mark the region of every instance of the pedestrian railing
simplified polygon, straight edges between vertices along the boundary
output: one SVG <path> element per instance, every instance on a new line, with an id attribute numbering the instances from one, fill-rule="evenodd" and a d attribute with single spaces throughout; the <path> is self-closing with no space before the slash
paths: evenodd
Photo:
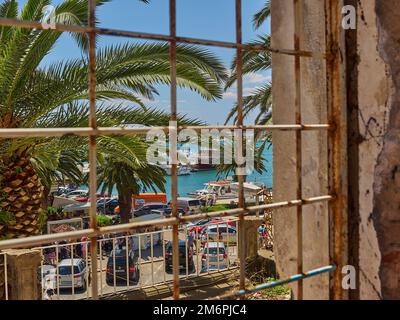
<path id="1" fill-rule="evenodd" d="M 42 294 L 42 299 L 64 300 L 89 299 L 93 297 L 89 289 L 91 281 L 94 277 L 91 266 L 94 258 L 98 266 L 96 278 L 99 282 L 98 296 L 137 290 L 172 282 L 172 251 L 168 250 L 172 239 L 172 229 L 166 228 L 157 231 L 129 234 L 107 234 L 97 240 L 97 253 L 95 258 L 91 253 L 89 240 L 56 243 L 32 248 L 40 251 L 42 258 L 37 274 Z M 180 257 L 180 279 L 187 279 L 215 273 L 237 267 L 238 253 L 237 245 L 239 240 L 237 230 L 238 218 L 229 218 L 220 221 L 203 224 L 203 232 L 199 232 L 199 228 L 186 224 L 181 226 L 179 232 L 180 242 L 184 244 L 183 250 L 180 246 L 180 254 L 184 253 L 184 258 Z M 1 253 L 1 257 L 4 262 L 2 266 L 7 270 L 6 253 Z M 208 246 L 209 243 L 218 244 L 217 248 Z M 209 233 L 210 227 L 218 232 Z M 230 235 L 227 226 L 234 232 Z M 191 241 L 189 234 L 195 235 Z M 4 298 L 8 299 L 7 290 Z M 7 286 L 7 276 L 5 282 Z"/>

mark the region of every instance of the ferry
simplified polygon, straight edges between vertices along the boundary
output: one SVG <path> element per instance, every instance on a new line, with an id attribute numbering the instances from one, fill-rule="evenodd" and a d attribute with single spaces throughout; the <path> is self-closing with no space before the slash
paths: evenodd
<path id="1" fill-rule="evenodd" d="M 177 168 L 177 175 L 179 176 L 186 175 L 190 175 L 192 170 L 191 170 L 190 166 L 184 165 L 178 165 Z M 162 165 L 161 168 L 165 170 L 166 174 L 169 176 L 171 176 L 171 165 Z"/>

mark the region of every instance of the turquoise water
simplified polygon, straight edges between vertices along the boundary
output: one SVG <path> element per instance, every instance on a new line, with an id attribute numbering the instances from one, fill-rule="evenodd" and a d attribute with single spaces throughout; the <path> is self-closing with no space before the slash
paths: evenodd
<path id="1" fill-rule="evenodd" d="M 214 169 L 209 171 L 203 171 L 193 172 L 189 175 L 183 176 L 178 176 L 178 194 L 181 196 L 186 196 L 190 192 L 203 188 L 205 183 L 216 180 L 217 173 Z M 260 182 L 270 188 L 272 187 L 272 149 L 264 151 L 264 156 L 267 160 L 266 159 L 265 166 L 267 171 L 262 174 L 254 173 L 248 176 L 247 179 L 248 182 Z M 170 194 L 171 190 L 171 177 L 167 176 L 166 189 L 167 194 Z"/>
<path id="2" fill-rule="evenodd" d="M 217 173 L 214 169 L 209 171 L 205 171 L 193 172 L 192 174 L 185 176 L 178 176 L 178 194 L 181 196 L 186 196 L 190 192 L 203 188 L 205 183 L 216 180 Z M 268 171 L 262 175 L 257 174 L 253 174 L 247 177 L 247 181 L 258 182 L 264 183 L 268 187 L 272 187 L 272 171 Z M 171 191 L 171 177 L 167 176 L 166 179 L 166 191 L 169 195 Z"/>
<path id="3" fill-rule="evenodd" d="M 217 177 L 217 172 L 214 170 L 210 170 L 208 171 L 203 171 L 193 172 L 189 175 L 183 176 L 178 176 L 178 193 L 180 197 L 186 196 L 190 192 L 203 188 L 205 183 L 211 181 L 215 181 Z M 262 174 L 254 173 L 248 176 L 247 179 L 248 182 L 259 182 L 265 185 L 270 188 L 272 187 L 272 175 L 273 171 L 272 164 L 272 147 L 271 149 L 265 150 L 263 156 L 267 159 L 265 162 L 265 166 L 267 171 Z M 171 192 L 171 177 L 166 175 L 166 192 L 169 196 Z M 118 194 L 114 187 L 113 196 Z"/>

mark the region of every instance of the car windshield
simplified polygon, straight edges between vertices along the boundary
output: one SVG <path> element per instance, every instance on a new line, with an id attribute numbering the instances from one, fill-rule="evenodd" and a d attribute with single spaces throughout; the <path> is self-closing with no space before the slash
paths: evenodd
<path id="1" fill-rule="evenodd" d="M 200 206 L 200 201 L 198 200 L 190 200 L 188 203 L 189 206 Z"/>
<path id="2" fill-rule="evenodd" d="M 71 275 L 72 273 L 72 271 L 71 266 L 60 266 L 59 269 L 59 274 L 62 275 Z M 74 266 L 74 274 L 79 274 L 80 272 L 78 266 Z"/>
<path id="3" fill-rule="evenodd" d="M 184 252 L 186 246 L 185 242 L 179 242 L 179 251 L 183 251 Z M 172 244 L 168 243 L 170 244 L 167 244 L 166 249 L 167 252 L 170 253 L 172 252 Z M 189 246 L 188 249 L 189 251 Z"/>
<path id="4" fill-rule="evenodd" d="M 208 253 L 212 255 L 216 255 L 217 253 L 217 249 L 216 247 L 210 248 L 206 248 L 208 247 L 204 248 L 204 253 L 206 254 Z M 219 250 L 219 254 L 223 254 L 225 253 L 225 249 L 223 248 L 218 248 Z"/>
<path id="5" fill-rule="evenodd" d="M 156 204 L 154 205 L 150 205 L 150 208 L 153 209 L 163 208 L 165 206 L 161 204 Z"/>
<path id="6" fill-rule="evenodd" d="M 227 228 L 225 227 L 212 227 L 214 228 L 209 228 L 209 232 L 212 233 L 227 233 Z"/>

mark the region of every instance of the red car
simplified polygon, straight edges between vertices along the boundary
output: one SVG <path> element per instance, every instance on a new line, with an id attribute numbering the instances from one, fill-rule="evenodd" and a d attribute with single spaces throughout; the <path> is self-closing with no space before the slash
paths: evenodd
<path id="1" fill-rule="evenodd" d="M 75 201 L 82 202 L 89 202 L 89 194 L 88 196 L 84 196 L 75 198 Z M 99 200 L 103 199 L 100 193 L 97 193 L 96 195 L 98 200 Z"/>
<path id="2" fill-rule="evenodd" d="M 87 202 L 89 201 L 89 197 L 87 196 L 83 197 L 81 197 L 75 198 L 75 201 L 80 202 Z"/>
<path id="3" fill-rule="evenodd" d="M 205 225 L 207 225 L 210 220 L 211 219 L 207 219 L 203 220 L 200 220 L 194 223 L 192 223 L 188 224 L 188 232 L 195 232 L 197 231 L 199 235 L 202 229 L 203 229 Z"/>
<path id="4" fill-rule="evenodd" d="M 216 219 L 210 220 L 211 219 L 207 219 L 205 220 L 201 220 L 193 224 L 189 225 L 188 230 L 188 232 L 196 232 L 197 229 L 197 234 L 200 235 L 202 231 L 203 231 L 205 227 L 211 224 L 227 224 L 231 226 L 236 227 L 236 221 L 229 221 L 220 219 Z"/>

